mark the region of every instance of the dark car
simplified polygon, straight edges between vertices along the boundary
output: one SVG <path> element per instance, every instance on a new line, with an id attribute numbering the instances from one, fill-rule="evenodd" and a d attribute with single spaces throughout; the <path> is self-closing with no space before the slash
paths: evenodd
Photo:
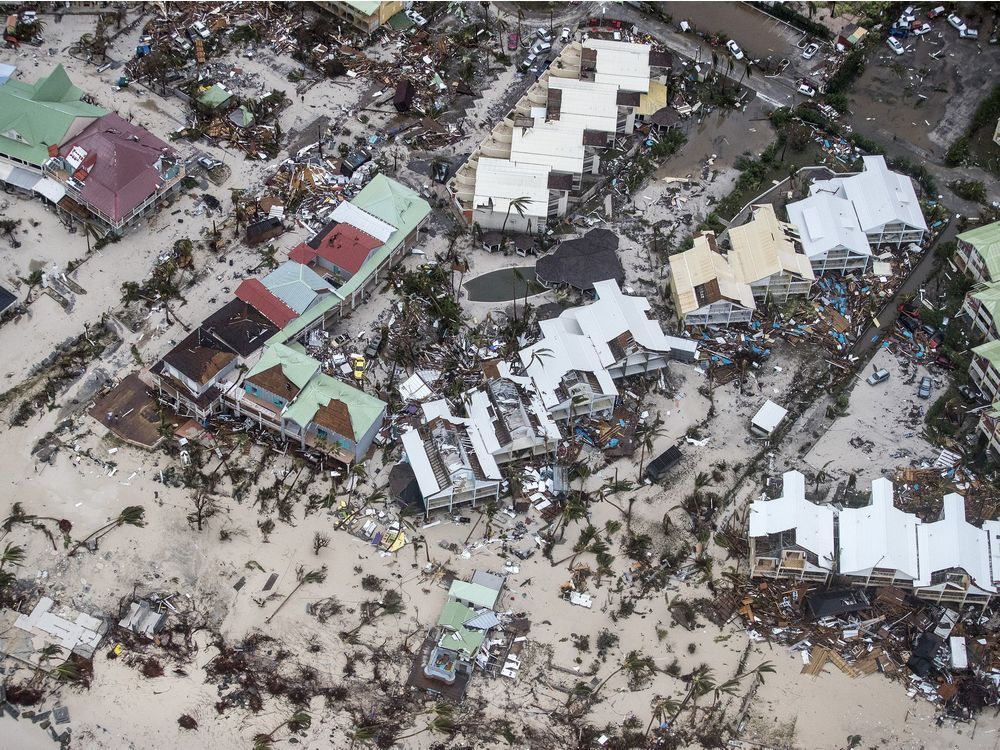
<path id="1" fill-rule="evenodd" d="M 932 381 L 930 377 L 924 375 L 920 381 L 917 394 L 920 399 L 929 399 L 931 393 Z"/>
<path id="2" fill-rule="evenodd" d="M 959 386 L 958 391 L 966 400 L 978 403 L 988 403 L 988 399 L 986 397 L 976 386 L 966 384 Z"/>

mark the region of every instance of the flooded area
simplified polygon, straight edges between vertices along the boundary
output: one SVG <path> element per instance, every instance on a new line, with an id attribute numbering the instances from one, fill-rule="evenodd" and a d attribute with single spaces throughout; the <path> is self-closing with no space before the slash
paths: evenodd
<path id="1" fill-rule="evenodd" d="M 664 4 L 666 12 L 671 14 L 675 25 L 686 19 L 696 30 L 707 33 L 722 33 L 733 39 L 754 59 L 770 56 L 787 56 L 802 36 L 797 30 L 758 11 L 748 5 L 731 3 L 695 2 L 668 2 Z"/>
<path id="2" fill-rule="evenodd" d="M 767 118 L 766 109 L 761 102 L 754 100 L 743 110 L 717 110 L 701 118 L 693 117 L 684 122 L 687 141 L 676 155 L 666 161 L 655 173 L 654 178 L 698 176 L 709 159 L 715 158 L 711 168 L 721 170 L 733 167 L 737 158 L 745 152 L 758 154 L 774 140 L 775 133 Z"/>
<path id="3" fill-rule="evenodd" d="M 949 145 L 965 128 L 976 106 L 995 79 L 1000 60 L 1000 50 L 996 46 L 980 45 L 971 40 L 961 39 L 947 24 L 937 23 L 930 34 L 905 40 L 903 55 L 894 55 L 886 45 L 880 45 L 869 55 L 865 71 L 853 90 L 850 100 L 855 127 L 860 132 L 888 145 L 893 139 L 912 144 L 937 160 L 941 158 Z"/>

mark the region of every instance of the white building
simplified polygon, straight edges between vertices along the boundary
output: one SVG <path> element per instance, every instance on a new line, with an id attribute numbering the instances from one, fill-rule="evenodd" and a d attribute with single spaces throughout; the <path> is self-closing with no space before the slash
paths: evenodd
<path id="1" fill-rule="evenodd" d="M 508 362 L 488 363 L 484 366 L 486 381 L 484 386 L 469 391 L 463 396 L 472 428 L 478 432 L 482 442 L 498 464 L 540 455 L 554 455 L 562 436 L 557 424 L 546 409 L 529 378 L 511 374 Z"/>
<path id="2" fill-rule="evenodd" d="M 987 521 L 980 530 L 966 521 L 964 497 L 952 492 L 943 498 L 943 509 L 939 520 L 917 526 L 920 579 L 914 582 L 914 593 L 922 599 L 960 605 L 968 603 L 985 604 L 997 593 L 997 585 L 1000 580 L 1000 521 Z"/>
<path id="3" fill-rule="evenodd" d="M 828 580 L 835 566 L 834 511 L 830 506 L 817 505 L 805 499 L 805 478 L 799 471 L 784 472 L 782 497 L 772 500 L 759 500 L 752 503 L 749 519 L 749 531 L 751 575 L 756 577 L 777 578 L 824 582 Z"/>
<path id="4" fill-rule="evenodd" d="M 844 509 L 839 515 L 840 545 L 840 573 L 856 585 L 875 586 L 911 586 L 919 577 L 918 539 L 916 529 L 920 522 L 919 517 L 896 508 L 893 503 L 893 485 L 888 479 L 880 478 L 872 482 L 871 503 L 865 507 Z"/>
<path id="5" fill-rule="evenodd" d="M 479 168 L 476 173 L 476 190 L 473 205 L 473 219 L 484 229 L 503 230 L 515 233 L 533 233 L 544 227 L 550 212 L 558 216 L 559 206 L 565 207 L 567 191 L 560 191 L 553 197 L 555 205 L 550 208 L 549 176 L 552 168 L 545 166 L 484 157 L 479 160 Z M 512 206 L 511 202 L 520 198 L 527 199 L 519 206 Z"/>
<path id="6" fill-rule="evenodd" d="M 457 506 L 468 504 L 475 508 L 478 504 L 499 498 L 502 475 L 481 434 L 467 418 L 457 417 L 451 414 L 446 401 L 442 400 L 423 404 L 424 424 L 402 432 L 401 437 L 406 457 L 412 468 L 424 502 L 426 515 L 434 510 L 447 508 L 450 513 Z"/>
<path id="7" fill-rule="evenodd" d="M 811 193 L 830 192 L 849 201 L 855 210 L 859 226 L 873 247 L 889 244 L 897 246 L 912 243 L 920 244 L 927 230 L 927 226 L 911 180 L 908 176 L 890 171 L 882 155 L 863 156 L 863 171 L 846 177 L 840 177 L 814 183 L 810 188 Z"/>
<path id="8" fill-rule="evenodd" d="M 550 167 L 549 188 L 567 191 L 567 200 L 549 200 L 548 218 L 563 217 L 583 191 L 583 175 L 598 174 L 602 150 L 608 146 L 615 134 L 632 134 L 641 98 L 649 90 L 651 68 L 668 66 L 667 56 L 651 52 L 649 45 L 599 40 L 588 40 L 582 44 L 573 41 L 564 46 L 557 58 L 472 153 L 447 185 L 455 204 L 468 224 L 478 221 L 477 207 L 487 206 L 491 197 L 489 180 L 481 182 L 477 174 L 486 158 Z"/>
<path id="9" fill-rule="evenodd" d="M 871 248 L 867 237 L 859 226 L 853 203 L 831 192 L 814 192 L 809 197 L 787 205 L 786 209 L 791 223 L 797 228 L 803 249 L 817 275 L 828 272 L 847 273 L 866 270 L 871 260 Z"/>
<path id="10" fill-rule="evenodd" d="M 666 367 L 668 359 L 695 360 L 698 345 L 690 340 L 666 336 L 652 317 L 647 299 L 623 295 L 615 280 L 607 280 L 594 283 L 597 298 L 592 304 L 567 310 L 556 319 L 541 321 L 542 337 L 537 343 L 521 351 L 519 356 L 544 405 L 556 421 L 579 415 L 608 415 L 613 409 L 618 393 L 614 380 L 629 376 L 656 372 Z"/>
<path id="11" fill-rule="evenodd" d="M 695 236 L 693 248 L 669 257 L 671 274 L 670 279 L 671 291 L 677 316 L 687 326 L 729 325 L 735 323 L 746 323 L 752 319 L 756 306 L 750 285 L 736 276 L 729 262 L 718 250 L 713 232 Z"/>

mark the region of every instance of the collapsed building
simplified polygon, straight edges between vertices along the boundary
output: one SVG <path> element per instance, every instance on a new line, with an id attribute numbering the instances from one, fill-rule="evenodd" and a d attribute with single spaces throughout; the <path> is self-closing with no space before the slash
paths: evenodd
<path id="1" fill-rule="evenodd" d="M 751 505 L 749 527 L 751 573 L 755 577 L 823 582 L 836 578 L 858 588 L 891 586 L 909 590 L 918 598 L 937 603 L 986 605 L 997 594 L 1000 583 L 1000 520 L 986 520 L 980 529 L 966 521 L 964 497 L 954 493 L 945 496 L 939 519 L 926 524 L 917 516 L 894 507 L 892 482 L 883 478 L 873 480 L 869 504 L 859 508 L 842 508 L 812 503 L 805 496 L 805 479 L 797 470 L 784 473 L 782 497 L 774 500 L 757 500 Z"/>

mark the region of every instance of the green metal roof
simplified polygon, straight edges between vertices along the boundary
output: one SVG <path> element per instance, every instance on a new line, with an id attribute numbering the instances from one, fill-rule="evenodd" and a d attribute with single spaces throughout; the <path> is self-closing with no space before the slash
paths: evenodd
<path id="1" fill-rule="evenodd" d="M 233 95 L 230 91 L 226 90 L 221 84 L 216 83 L 198 95 L 198 101 L 205 106 L 213 109 L 223 104 L 230 99 Z"/>
<path id="2" fill-rule="evenodd" d="M 341 381 L 321 373 L 313 378 L 286 409 L 283 416 L 304 428 L 311 422 L 319 408 L 333 401 L 340 401 L 347 406 L 355 436 L 359 440 L 385 410 L 387 405 L 379 399 Z"/>
<path id="3" fill-rule="evenodd" d="M 1000 281 L 987 284 L 984 288 L 972 293 L 972 297 L 980 302 L 981 306 L 987 310 L 996 326 L 1000 327 Z"/>
<path id="4" fill-rule="evenodd" d="M 430 212 L 431 206 L 411 189 L 379 173 L 350 203 L 397 228 L 384 245 L 373 252 L 355 275 L 345 284 L 304 314 L 294 320 L 272 337 L 271 341 L 286 341 L 299 333 L 332 308 L 351 295 L 367 281 L 376 268 L 390 255 Z"/>
<path id="5" fill-rule="evenodd" d="M 479 607 L 483 607 L 492 609 L 498 596 L 498 592 L 480 584 L 466 582 L 459 580 L 455 580 L 451 585 L 448 596 L 470 602 Z"/>
<path id="6" fill-rule="evenodd" d="M 388 19 L 388 25 L 393 29 L 397 31 L 404 31 L 414 26 L 415 22 L 403 11 L 400 11 Z"/>
<path id="7" fill-rule="evenodd" d="M 957 235 L 957 239 L 974 246 L 983 258 L 991 279 L 1000 281 L 1000 221 L 976 228 Z"/>
<path id="8" fill-rule="evenodd" d="M 450 631 L 441 638 L 440 645 L 445 648 L 466 653 L 471 657 L 476 653 L 484 640 L 486 633 L 482 631 L 469 629 L 464 626 L 465 622 L 475 616 L 475 612 L 467 606 L 454 602 L 449 602 L 444 605 L 438 620 L 438 625 Z"/>
<path id="9" fill-rule="evenodd" d="M 983 344 L 972 349 L 973 353 L 988 360 L 992 367 L 1000 372 L 1000 340 L 995 340 Z"/>
<path id="10" fill-rule="evenodd" d="M 275 366 L 280 366 L 285 377 L 301 390 L 304 388 L 319 368 L 318 361 L 304 353 L 284 344 L 278 343 L 266 348 L 256 365 L 248 372 L 246 377 L 250 378 L 268 370 Z"/>
<path id="11" fill-rule="evenodd" d="M 58 65 L 49 75 L 31 84 L 11 79 L 0 87 L 0 152 L 39 167 L 49 158 L 48 146 L 63 144 L 72 129 L 76 135 L 82 128 L 73 127 L 78 118 L 93 120 L 109 113 L 106 109 L 82 102 L 83 92 L 72 83 L 62 66 Z"/>
<path id="12" fill-rule="evenodd" d="M 377 0 L 344 0 L 346 4 L 359 12 L 369 16 L 372 15 L 378 11 L 381 3 Z"/>

